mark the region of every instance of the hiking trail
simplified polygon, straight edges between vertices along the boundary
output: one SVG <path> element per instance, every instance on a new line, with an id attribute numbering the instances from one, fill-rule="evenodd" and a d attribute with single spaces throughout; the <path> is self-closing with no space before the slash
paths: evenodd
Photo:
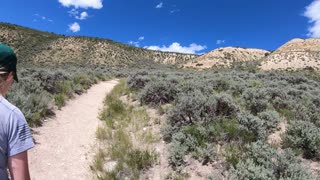
<path id="1" fill-rule="evenodd" d="M 108 94 L 119 81 L 112 80 L 94 85 L 85 93 L 67 102 L 67 105 L 60 110 L 56 111 L 56 116 L 47 120 L 49 122 L 44 123 L 42 127 L 37 128 L 33 128 L 34 132 L 33 136 L 36 142 L 36 146 L 28 152 L 29 160 L 29 167 L 32 180 L 81 180 L 92 179 L 91 175 L 90 168 L 95 152 L 95 146 L 97 142 L 95 135 L 95 133 L 100 122 L 98 116 L 103 106 L 103 101 Z"/>

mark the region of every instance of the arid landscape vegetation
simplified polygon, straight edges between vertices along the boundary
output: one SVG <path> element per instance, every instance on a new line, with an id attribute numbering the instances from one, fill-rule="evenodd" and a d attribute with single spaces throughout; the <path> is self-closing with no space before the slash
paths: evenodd
<path id="1" fill-rule="evenodd" d="M 10 101 L 22 110 L 30 126 L 35 127 L 45 125 L 44 120 L 53 116 L 71 100 L 84 93 L 93 85 L 103 81 L 116 79 L 120 82 L 106 97 L 100 114 L 96 114 L 102 122 L 96 131 L 97 146 L 92 149 L 95 155 L 89 165 L 94 179 L 208 179 L 212 180 L 237 179 L 243 180 L 252 179 L 263 180 L 267 179 L 278 180 L 315 180 L 320 179 L 320 39 L 293 39 L 275 51 L 237 47 L 229 47 L 219 48 L 202 55 L 186 54 L 155 51 L 130 46 L 109 40 L 95 38 L 57 35 L 6 23 L 0 23 L 0 41 L 13 47 L 18 55 L 19 83 L 14 83 L 13 90 L 7 97 Z"/>

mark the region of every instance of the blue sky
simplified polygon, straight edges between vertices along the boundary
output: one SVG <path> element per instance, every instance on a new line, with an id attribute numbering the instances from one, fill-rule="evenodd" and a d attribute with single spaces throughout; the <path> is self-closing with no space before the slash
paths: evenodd
<path id="1" fill-rule="evenodd" d="M 250 0 L 138 0 L 8 0 L 1 2 L 0 10 L 0 21 L 16 24 L 54 33 L 70 35 L 76 35 L 105 38 L 124 43 L 146 48 L 159 50 L 201 54 L 219 47 L 230 46 L 236 46 L 258 48 L 273 50 L 290 40 L 296 38 L 320 37 L 320 0 L 270 0 L 266 1 Z"/>

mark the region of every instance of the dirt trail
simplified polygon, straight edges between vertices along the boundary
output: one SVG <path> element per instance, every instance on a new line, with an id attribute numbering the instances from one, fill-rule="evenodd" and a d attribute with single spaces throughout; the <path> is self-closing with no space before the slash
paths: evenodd
<path id="1" fill-rule="evenodd" d="M 94 153 L 92 148 L 95 146 L 95 133 L 99 123 L 98 115 L 102 107 L 104 99 L 107 93 L 109 93 L 117 83 L 117 81 L 110 81 L 100 83 L 89 89 L 87 93 L 77 97 L 67 103 L 68 104 L 59 111 L 56 112 L 56 117 L 50 120 L 41 127 L 33 129 L 35 132 L 34 137 L 37 143 L 35 148 L 29 151 L 29 158 L 30 172 L 33 180 L 74 180 L 91 179 L 89 166 L 92 160 Z"/>

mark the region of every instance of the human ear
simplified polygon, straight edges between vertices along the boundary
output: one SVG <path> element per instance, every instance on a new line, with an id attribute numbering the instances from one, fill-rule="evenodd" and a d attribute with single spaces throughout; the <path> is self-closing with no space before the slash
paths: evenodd
<path id="1" fill-rule="evenodd" d="M 14 72 L 9 72 L 6 78 L 6 81 L 9 82 L 13 80 L 14 77 L 14 73 L 13 75 Z"/>

